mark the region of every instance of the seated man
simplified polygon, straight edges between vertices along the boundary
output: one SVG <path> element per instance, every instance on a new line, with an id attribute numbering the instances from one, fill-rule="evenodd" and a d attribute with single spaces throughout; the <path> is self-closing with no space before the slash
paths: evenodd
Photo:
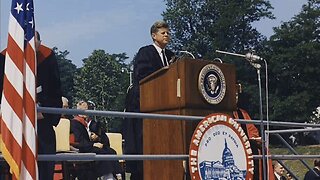
<path id="1" fill-rule="evenodd" d="M 74 146 L 79 149 L 79 152 L 87 153 L 106 154 L 115 154 L 110 151 L 105 150 L 104 143 L 91 141 L 88 132 L 88 124 L 92 123 L 90 119 L 87 115 L 76 115 L 71 121 L 71 132 L 74 136 L 75 140 Z M 79 179 L 95 179 L 102 176 L 102 179 L 113 180 L 114 178 L 112 173 L 114 172 L 114 165 L 115 161 L 98 161 L 93 164 L 86 164 L 85 167 L 86 171 L 80 169 L 77 174 Z M 77 109 L 86 110 L 88 109 L 88 104 L 84 101 L 80 101 L 77 105 Z M 93 169 L 92 171 L 88 171 L 89 165 L 91 165 Z"/>

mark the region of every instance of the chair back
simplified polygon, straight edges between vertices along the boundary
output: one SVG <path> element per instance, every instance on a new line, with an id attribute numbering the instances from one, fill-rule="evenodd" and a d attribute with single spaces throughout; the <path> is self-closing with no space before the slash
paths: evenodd
<path id="1" fill-rule="evenodd" d="M 69 140 L 70 132 L 70 120 L 65 118 L 61 118 L 59 124 L 55 127 L 54 127 L 56 138 L 56 152 L 63 152 L 70 151 L 70 144 Z"/>
<path id="2" fill-rule="evenodd" d="M 107 137 L 108 136 L 110 143 L 110 147 L 114 149 L 117 153 L 117 155 L 121 155 L 123 154 L 122 143 L 122 134 L 120 133 L 106 133 Z"/>

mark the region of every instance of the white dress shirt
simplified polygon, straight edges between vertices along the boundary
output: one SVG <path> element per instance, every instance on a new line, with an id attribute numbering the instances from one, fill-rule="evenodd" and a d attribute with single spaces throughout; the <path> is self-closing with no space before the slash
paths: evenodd
<path id="1" fill-rule="evenodd" d="M 153 45 L 156 49 L 159 55 L 162 62 L 163 66 L 166 66 L 166 64 L 169 64 L 166 58 L 168 57 L 164 56 L 165 59 L 163 59 L 162 52 L 163 50 L 165 54 L 165 49 L 160 49 L 162 48 L 158 47 L 154 42 Z"/>

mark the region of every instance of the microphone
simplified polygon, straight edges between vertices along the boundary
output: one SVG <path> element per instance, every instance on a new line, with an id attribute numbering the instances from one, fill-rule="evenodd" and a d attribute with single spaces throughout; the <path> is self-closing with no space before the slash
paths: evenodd
<path id="1" fill-rule="evenodd" d="M 177 57 L 176 55 L 172 57 L 169 61 L 169 64 L 171 64 L 176 61 L 183 58 L 184 56 L 185 58 L 185 55 L 191 56 L 194 60 L 195 58 L 195 56 L 190 52 L 183 50 L 179 51 L 178 50 Z M 181 55 L 182 54 L 184 55 Z"/>
<path id="2" fill-rule="evenodd" d="M 261 56 L 255 55 L 251 52 L 250 52 L 245 55 L 233 53 L 228 52 L 224 51 L 217 50 L 215 51 L 219 53 L 226 54 L 236 56 L 245 58 L 247 60 L 251 63 L 258 63 L 256 62 L 260 61 L 264 59 L 260 57 Z"/>
<path id="3" fill-rule="evenodd" d="M 190 52 L 183 50 L 184 51 L 179 51 L 179 53 L 182 53 L 190 55 L 194 60 L 195 58 L 195 56 Z"/>
<path id="4" fill-rule="evenodd" d="M 253 63 L 258 62 L 263 60 L 263 58 L 259 57 L 261 56 L 255 55 L 251 52 L 250 52 L 245 55 L 245 60 L 246 58 L 249 62 Z"/>
<path id="5" fill-rule="evenodd" d="M 250 52 L 245 55 L 233 53 L 217 50 L 216 51 L 216 52 L 230 55 L 241 57 L 245 58 L 254 68 L 258 69 L 262 68 L 261 67 L 260 63 L 259 65 L 258 62 L 263 60 L 263 58 L 262 58 L 257 55 L 255 55 L 251 52 Z"/>

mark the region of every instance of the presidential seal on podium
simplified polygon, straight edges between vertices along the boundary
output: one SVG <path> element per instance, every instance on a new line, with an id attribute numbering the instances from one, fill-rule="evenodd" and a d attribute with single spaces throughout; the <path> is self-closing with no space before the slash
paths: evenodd
<path id="1" fill-rule="evenodd" d="M 202 68 L 199 75 L 198 82 L 198 87 L 201 94 L 206 101 L 210 104 L 218 104 L 222 101 L 225 96 L 226 92 L 226 81 L 223 73 L 219 67 L 217 65 L 213 64 L 208 64 Z"/>

